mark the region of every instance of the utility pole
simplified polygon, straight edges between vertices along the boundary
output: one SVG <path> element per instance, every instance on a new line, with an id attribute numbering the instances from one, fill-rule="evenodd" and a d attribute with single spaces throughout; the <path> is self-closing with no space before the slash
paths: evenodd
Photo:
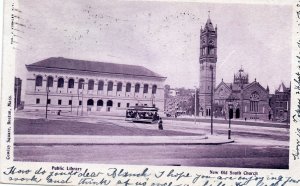
<path id="1" fill-rule="evenodd" d="M 82 86 L 82 90 L 81 95 L 82 93 L 81 107 L 81 116 L 83 116 L 83 99 L 84 87 L 85 83 L 83 82 Z"/>
<path id="2" fill-rule="evenodd" d="M 196 109 L 197 101 L 196 103 L 197 99 L 196 100 L 197 96 L 196 98 L 197 94 L 197 88 L 195 85 L 195 98 L 194 111 L 194 122 L 196 125 L 196 113 L 197 113 Z"/>
<path id="3" fill-rule="evenodd" d="M 15 90 L 16 88 L 15 95 L 15 109 L 14 107 L 15 111 L 17 111 L 18 105 L 18 96 L 19 82 L 15 76 Z"/>
<path id="4" fill-rule="evenodd" d="M 79 100 L 79 85 L 78 85 L 78 88 L 77 88 L 77 95 L 78 95 L 77 117 L 78 116 L 78 112 L 79 112 L 79 101 L 81 101 Z M 78 83 L 79 84 L 79 83 Z"/>
<path id="5" fill-rule="evenodd" d="M 48 82 L 47 80 L 46 87 L 46 120 L 47 118 L 48 114 L 47 116 L 48 108 L 48 104 L 49 90 Z"/>
<path id="6" fill-rule="evenodd" d="M 211 73 L 211 113 L 210 111 L 211 119 L 211 135 L 213 135 L 213 109 L 214 111 L 213 104 L 213 89 L 214 91 L 213 84 L 213 67 L 214 66 L 210 65 Z"/>

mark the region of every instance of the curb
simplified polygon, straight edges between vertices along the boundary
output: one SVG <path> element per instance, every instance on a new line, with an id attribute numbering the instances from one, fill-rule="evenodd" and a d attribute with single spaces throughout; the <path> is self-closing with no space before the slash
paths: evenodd
<path id="1" fill-rule="evenodd" d="M 182 143 L 174 143 L 176 142 L 170 143 L 14 143 L 14 146 L 77 146 L 90 145 L 88 146 L 97 145 L 122 145 L 141 146 L 146 146 L 163 145 L 163 146 L 170 145 L 221 145 L 226 144 L 233 143 L 236 141 L 232 140 L 231 141 L 223 142 L 200 142 L 190 143 L 186 142 Z"/>

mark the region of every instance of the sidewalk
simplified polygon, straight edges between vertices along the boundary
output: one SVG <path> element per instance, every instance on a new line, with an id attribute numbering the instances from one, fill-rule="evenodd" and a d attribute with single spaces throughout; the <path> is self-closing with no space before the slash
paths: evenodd
<path id="1" fill-rule="evenodd" d="M 226 136 L 180 136 L 96 136 L 74 135 L 15 135 L 15 140 L 14 142 L 16 146 L 35 145 L 46 145 L 44 146 L 53 145 L 219 145 L 229 143 L 233 143 L 234 141 L 233 139 L 229 140 Z"/>

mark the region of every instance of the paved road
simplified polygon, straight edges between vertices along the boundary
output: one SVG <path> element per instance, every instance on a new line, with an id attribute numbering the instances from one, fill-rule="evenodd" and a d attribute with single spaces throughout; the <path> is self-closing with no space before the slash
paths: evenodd
<path id="1" fill-rule="evenodd" d="M 196 145 L 153 145 L 149 146 L 121 145 L 98 145 L 78 146 L 70 145 L 48 146 L 15 146 L 15 160 L 22 161 L 38 161 L 61 162 L 76 162 L 99 163 L 136 164 L 163 165 L 199 166 L 230 167 L 276 168 L 288 168 L 289 138 L 289 130 L 280 128 L 243 126 L 233 126 L 233 137 L 237 143 L 213 146 L 211 145 L 206 146 Z M 129 123 L 119 118 L 65 118 L 62 117 L 58 118 L 51 118 L 61 125 L 69 123 L 68 127 L 72 128 L 72 123 L 77 122 L 76 125 L 81 125 L 85 127 L 93 127 L 94 130 L 105 123 L 113 127 L 125 127 L 131 130 L 136 131 L 150 130 L 151 131 L 157 131 L 157 125 L 146 125 L 134 123 Z M 210 135 L 210 123 L 196 123 L 185 121 L 164 121 L 164 125 L 165 131 L 189 134 Z M 214 132 L 218 135 L 227 135 L 228 126 L 222 124 L 214 123 Z M 32 122 L 30 127 L 35 127 Z M 86 132 L 85 135 L 90 135 Z M 68 119 L 68 122 L 64 121 Z M 54 125 L 52 127 L 58 127 Z M 51 125 L 46 126 L 51 127 Z"/>
<path id="2" fill-rule="evenodd" d="M 47 129 L 49 134 L 57 133 L 58 134 L 72 134 L 72 132 L 66 130 L 74 130 L 74 134 L 83 133 L 87 135 L 101 135 L 105 134 L 112 135 L 122 128 L 132 130 L 139 135 L 139 130 L 148 129 L 153 131 L 151 132 L 157 133 L 157 125 L 153 124 L 130 123 L 123 120 L 123 118 L 110 116 L 106 117 L 85 117 L 63 116 L 50 115 L 50 119 L 58 122 L 53 125 L 53 122 L 48 128 L 47 122 L 39 122 L 42 120 L 35 120 L 38 122 L 25 123 L 21 120 L 19 123 L 17 134 L 26 133 L 32 133 L 34 132 L 32 127 L 26 127 L 31 124 L 35 128 L 33 129 L 39 128 L 42 124 L 47 125 Z M 282 128 L 250 126 L 238 125 L 232 125 L 232 135 L 236 137 L 244 136 L 246 138 L 251 137 L 267 139 L 281 140 L 288 141 L 289 139 L 289 129 Z M 188 133 L 188 135 L 197 134 L 203 135 L 204 134 L 210 134 L 210 123 L 202 122 L 198 122 L 196 123 L 188 121 L 172 120 L 165 120 L 163 123 L 165 131 L 173 131 L 185 133 Z M 228 125 L 227 125 L 216 122 L 214 124 L 214 134 L 228 134 Z M 101 132 L 100 129 L 108 125 L 112 128 L 115 128 L 110 131 Z M 81 127 L 77 122 L 83 122 L 85 127 Z M 40 118 L 44 116 L 32 116 L 29 118 Z M 103 126 L 94 126 L 90 124 L 99 124 Z M 94 130 L 95 128 L 99 128 L 99 130 Z M 136 134 L 130 133 L 131 136 Z M 61 130 L 57 130 L 59 126 Z M 23 117 L 28 118 L 28 115 Z M 48 133 L 45 130 L 44 133 Z M 77 132 L 75 131 L 77 127 Z M 42 127 L 46 128 L 45 126 Z"/>
<path id="3" fill-rule="evenodd" d="M 267 147 L 248 145 L 240 145 L 227 144 L 223 145 L 206 146 L 196 145 L 187 146 L 179 145 L 169 145 L 141 146 L 123 145 L 119 146 L 109 145 L 73 146 L 72 145 L 64 146 L 18 146 L 15 150 L 15 160 L 20 161 L 66 162 L 74 162 L 108 164 L 159 165 L 188 166 L 226 167 L 262 168 L 288 168 L 288 149 L 280 146 Z"/>

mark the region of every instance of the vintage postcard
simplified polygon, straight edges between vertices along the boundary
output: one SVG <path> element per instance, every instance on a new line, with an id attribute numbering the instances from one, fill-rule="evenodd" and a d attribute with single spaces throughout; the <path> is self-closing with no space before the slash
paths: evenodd
<path id="1" fill-rule="evenodd" d="M 300 1 L 220 1 L 133 1 L 55 0 L 49 1 L 27 0 L 4 1 L 3 51 L 1 69 L 1 143 L 0 182 L 14 184 L 152 186 L 275 186 L 300 185 L 300 36 Z"/>

